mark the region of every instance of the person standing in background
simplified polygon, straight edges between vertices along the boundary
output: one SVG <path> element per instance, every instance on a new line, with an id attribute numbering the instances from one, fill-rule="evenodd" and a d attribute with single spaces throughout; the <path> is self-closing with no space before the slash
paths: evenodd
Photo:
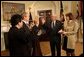
<path id="1" fill-rule="evenodd" d="M 48 25 L 47 25 L 45 17 L 41 17 L 40 20 L 41 21 L 40 28 L 42 31 L 42 35 L 46 35 L 42 37 L 45 38 L 46 38 L 48 30 Z"/>

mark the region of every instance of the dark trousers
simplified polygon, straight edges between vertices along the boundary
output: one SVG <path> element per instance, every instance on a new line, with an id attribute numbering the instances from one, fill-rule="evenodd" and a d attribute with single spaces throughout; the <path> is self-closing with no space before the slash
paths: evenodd
<path id="1" fill-rule="evenodd" d="M 51 52 L 52 56 L 55 56 L 55 47 L 57 51 L 57 56 L 61 56 L 61 38 L 58 40 L 54 39 L 56 40 L 51 40 L 50 42 Z"/>
<path id="2" fill-rule="evenodd" d="M 33 51 L 32 56 L 36 56 L 36 43 L 37 42 L 33 41 L 33 45 L 32 48 L 33 46 Z"/>

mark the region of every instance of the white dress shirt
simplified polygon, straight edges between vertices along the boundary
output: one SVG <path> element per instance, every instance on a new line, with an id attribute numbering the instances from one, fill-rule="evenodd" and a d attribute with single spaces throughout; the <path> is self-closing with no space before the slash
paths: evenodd
<path id="1" fill-rule="evenodd" d="M 55 25 L 56 21 L 52 21 L 51 26 L 53 29 L 53 22 L 55 27 Z"/>

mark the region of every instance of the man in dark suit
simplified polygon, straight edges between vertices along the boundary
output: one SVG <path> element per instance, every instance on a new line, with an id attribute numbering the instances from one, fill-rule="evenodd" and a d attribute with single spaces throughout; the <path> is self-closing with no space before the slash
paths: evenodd
<path id="1" fill-rule="evenodd" d="M 60 56 L 61 54 L 61 33 L 60 35 L 62 27 L 62 23 L 60 21 L 56 20 L 56 16 L 51 16 L 51 22 L 49 26 L 50 26 L 50 40 L 51 52 L 52 56 L 55 56 L 55 48 L 57 51 L 57 56 Z"/>
<path id="2" fill-rule="evenodd" d="M 29 47 L 29 41 L 27 37 L 29 36 L 27 35 L 26 34 L 22 29 L 23 25 L 22 18 L 22 16 L 18 14 L 16 14 L 11 17 L 11 21 L 10 21 L 12 26 L 9 31 L 8 34 L 9 46 L 10 56 L 30 56 L 30 47 L 29 49 L 30 45 Z"/>
<path id="3" fill-rule="evenodd" d="M 22 20 L 23 18 L 22 22 L 23 20 L 23 26 L 22 30 L 24 31 L 27 36 L 28 42 L 29 40 L 28 44 L 29 46 L 28 47 L 30 52 L 29 55 L 31 55 L 32 51 L 32 34 L 30 30 L 29 22 L 28 13 L 24 12 L 22 15 Z"/>

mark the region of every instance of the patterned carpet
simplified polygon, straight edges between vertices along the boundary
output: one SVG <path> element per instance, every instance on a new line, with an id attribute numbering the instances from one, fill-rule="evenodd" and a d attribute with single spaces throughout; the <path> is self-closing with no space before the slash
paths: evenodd
<path id="1" fill-rule="evenodd" d="M 40 45 L 43 57 L 44 56 L 51 56 L 50 45 L 49 44 L 51 43 L 47 42 L 40 42 Z M 83 44 L 81 43 L 76 43 L 76 47 L 75 52 L 76 56 L 79 56 L 82 52 L 83 54 Z M 9 56 L 9 52 L 10 51 L 6 50 L 1 52 L 1 56 Z M 66 52 L 63 50 L 61 50 L 61 56 L 66 56 Z"/>
<path id="2" fill-rule="evenodd" d="M 47 42 L 42 42 L 40 43 L 41 47 L 41 50 L 43 54 L 43 56 L 51 56 L 50 45 L 49 44 L 51 43 Z M 76 43 L 75 54 L 77 56 L 78 56 L 83 53 L 83 44 L 81 43 Z M 65 51 L 61 49 L 61 56 L 66 56 L 66 52 Z"/>

